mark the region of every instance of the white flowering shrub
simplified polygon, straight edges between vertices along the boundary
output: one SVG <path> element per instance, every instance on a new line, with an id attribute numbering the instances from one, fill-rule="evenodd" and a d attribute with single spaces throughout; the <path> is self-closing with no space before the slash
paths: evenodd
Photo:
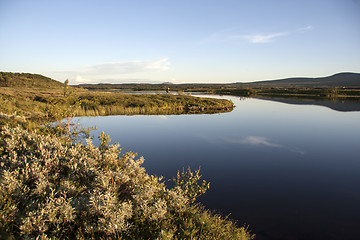
<path id="1" fill-rule="evenodd" d="M 136 154 L 131 152 L 122 154 L 118 144 L 108 145 L 110 139 L 104 133 L 99 137 L 102 141 L 99 148 L 95 147 L 89 139 L 86 144 L 78 143 L 65 143 L 58 138 L 47 136 L 21 129 L 20 127 L 12 128 L 4 126 L 0 134 L 0 239 L 250 239 L 254 237 L 244 228 L 239 228 L 232 222 L 212 214 L 198 205 L 193 204 L 194 197 L 203 193 L 205 187 L 200 187 L 201 193 L 194 192 L 197 188 L 189 187 L 184 176 L 178 175 L 179 183 L 172 189 L 167 188 L 161 178 L 149 175 L 142 166 L 143 158 L 136 159 Z M 192 180 L 191 185 L 198 184 Z"/>

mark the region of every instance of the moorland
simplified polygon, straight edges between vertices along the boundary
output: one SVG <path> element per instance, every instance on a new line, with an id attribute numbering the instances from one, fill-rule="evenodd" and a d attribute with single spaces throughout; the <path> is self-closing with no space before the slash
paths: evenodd
<path id="1" fill-rule="evenodd" d="M 71 123 L 71 117 L 78 116 L 124 114 L 178 114 L 211 113 L 231 111 L 233 107 L 233 102 L 226 100 L 167 94 L 151 95 L 133 95 L 121 93 L 95 92 L 78 87 L 69 86 L 67 81 L 61 83 L 41 75 L 22 73 L 0 73 L 0 167 L 0 239 L 244 239 L 253 239 L 254 235 L 244 226 L 240 226 L 235 222 L 221 215 L 205 209 L 196 199 L 205 193 L 210 184 L 201 178 L 200 171 L 188 169 L 178 173 L 172 180 L 172 186 L 168 187 L 162 177 L 149 175 L 142 166 L 143 158 L 132 152 L 122 152 L 118 144 L 110 144 L 111 138 L 103 132 L 99 137 L 100 145 L 96 148 L 89 137 L 89 129 L 78 128 Z"/>
<path id="2" fill-rule="evenodd" d="M 2 119 L 31 119 L 31 122 L 40 122 L 49 120 L 53 121 L 69 117 L 83 116 L 126 115 L 145 114 L 149 115 L 154 114 L 185 114 L 208 113 L 215 113 L 231 111 L 234 106 L 231 101 L 222 99 L 206 98 L 200 98 L 186 95 L 160 94 L 146 94 L 138 95 L 119 92 L 99 91 L 91 91 L 79 86 L 69 86 L 66 80 L 64 84 L 41 75 L 24 73 L 8 73 L 0 72 L 0 110 Z"/>
<path id="3" fill-rule="evenodd" d="M 89 134 L 89 129 L 77 128 L 71 124 L 71 118 L 77 116 L 95 116 L 129 114 L 177 114 L 218 113 L 231 111 L 234 107 L 231 101 L 220 99 L 192 97 L 184 93 L 193 92 L 276 99 L 303 99 L 360 102 L 360 74 L 352 73 L 344 73 L 318 79 L 290 79 L 250 83 L 214 84 L 101 84 L 70 86 L 67 81 L 62 83 L 38 74 L 0 72 L 0 79 L 0 155 L 0 238 L 13 239 L 42 238 L 116 239 L 251 239 L 255 237 L 246 226 L 238 226 L 234 221 L 205 209 L 196 199 L 205 193 L 211 185 L 202 179 L 199 170 L 193 171 L 189 169 L 178 173 L 173 179 L 170 188 L 162 177 L 149 175 L 142 166 L 143 159 L 138 157 L 132 152 L 123 153 L 117 144 L 110 144 L 110 137 L 104 133 L 99 136 L 100 142 L 98 147 L 93 145 L 90 139 L 84 140 Z M 141 91 L 161 91 L 163 94 L 126 94 L 124 90 Z"/>

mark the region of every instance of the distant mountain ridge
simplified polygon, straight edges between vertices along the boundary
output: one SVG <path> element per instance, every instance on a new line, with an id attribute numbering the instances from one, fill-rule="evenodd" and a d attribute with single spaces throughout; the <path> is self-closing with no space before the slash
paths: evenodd
<path id="1" fill-rule="evenodd" d="M 326 77 L 308 78 L 304 77 L 284 78 L 286 79 L 270 80 L 262 81 L 247 83 L 234 83 L 237 85 L 252 87 L 307 87 L 311 88 L 320 87 L 349 87 L 360 88 L 360 73 L 342 72 L 344 73 L 339 73 Z"/>

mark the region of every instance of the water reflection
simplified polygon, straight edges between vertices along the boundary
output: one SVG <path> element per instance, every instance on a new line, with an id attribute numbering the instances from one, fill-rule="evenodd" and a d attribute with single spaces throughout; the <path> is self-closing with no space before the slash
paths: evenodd
<path id="1" fill-rule="evenodd" d="M 268 138 L 256 136 L 249 136 L 239 140 L 233 140 L 228 142 L 230 142 L 243 144 L 256 145 L 271 147 L 287 149 L 301 154 L 305 154 L 305 152 L 300 150 L 295 150 L 288 147 L 284 145 L 275 143 L 272 143 Z"/>
<path id="2" fill-rule="evenodd" d="M 360 102 L 359 100 L 355 101 L 341 101 L 337 100 L 331 101 L 315 99 L 305 98 L 281 98 L 277 97 L 269 98 L 261 97 L 257 99 L 262 99 L 272 101 L 280 102 L 289 104 L 306 105 L 313 105 L 324 106 L 337 111 L 341 111 L 345 112 L 350 111 L 360 111 Z"/>
<path id="3" fill-rule="evenodd" d="M 258 136 L 249 136 L 239 140 L 233 140 L 228 142 L 237 143 L 253 145 L 262 145 L 266 146 L 279 148 L 283 148 L 284 146 L 279 144 L 271 143 L 267 138 Z"/>
<path id="4" fill-rule="evenodd" d="M 278 148 L 298 153 L 302 155 L 304 155 L 306 152 L 295 147 L 289 147 L 285 145 L 273 142 L 268 138 L 261 136 L 248 136 L 240 138 L 208 138 L 205 136 L 199 136 L 203 139 L 209 143 L 215 145 L 219 145 L 219 143 L 223 143 L 224 142 L 228 144 L 232 144 L 236 146 L 233 147 L 239 147 L 236 145 L 248 145 L 254 147 L 254 148 L 259 147 L 267 147 Z"/>
<path id="5" fill-rule="evenodd" d="M 225 214 L 231 213 L 231 217 L 239 221 L 239 225 L 248 224 L 261 239 L 356 239 L 360 225 L 360 161 L 360 112 L 339 112 L 321 106 L 309 105 L 296 105 L 258 99 L 242 99 L 231 97 L 223 97 L 230 98 L 237 107 L 230 113 L 206 115 L 126 116 L 113 116 L 90 118 L 82 118 L 81 123 L 86 126 L 97 126 L 99 130 L 93 134 L 97 135 L 102 131 L 109 133 L 114 142 L 119 142 L 124 150 L 131 150 L 146 158 L 144 165 L 149 173 L 163 176 L 169 180 L 177 171 L 189 166 L 193 169 L 201 168 L 203 177 L 211 183 L 210 190 L 200 199 L 209 209 L 216 209 Z"/>

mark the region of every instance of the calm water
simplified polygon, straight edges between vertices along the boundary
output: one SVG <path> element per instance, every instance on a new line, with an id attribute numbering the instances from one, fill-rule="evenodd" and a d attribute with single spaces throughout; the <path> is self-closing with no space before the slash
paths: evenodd
<path id="1" fill-rule="evenodd" d="M 231 218 L 236 219 L 240 225 L 247 224 L 260 239 L 359 239 L 360 215 L 360 112 L 339 112 L 326 107 L 310 105 L 296 105 L 256 99 L 242 99 L 235 97 L 229 97 L 237 106 L 231 113 L 208 115 L 144 116 L 114 116 L 81 118 L 80 123 L 85 126 L 97 126 L 99 130 L 92 132 L 96 136 L 102 131 L 109 133 L 114 142 L 119 142 L 125 151 L 131 150 L 146 158 L 144 165 L 150 174 L 161 175 L 169 179 L 184 167 L 190 166 L 194 170 L 201 166 L 202 177 L 211 182 L 210 190 L 199 200 L 209 208 L 227 214 L 231 213 Z"/>

